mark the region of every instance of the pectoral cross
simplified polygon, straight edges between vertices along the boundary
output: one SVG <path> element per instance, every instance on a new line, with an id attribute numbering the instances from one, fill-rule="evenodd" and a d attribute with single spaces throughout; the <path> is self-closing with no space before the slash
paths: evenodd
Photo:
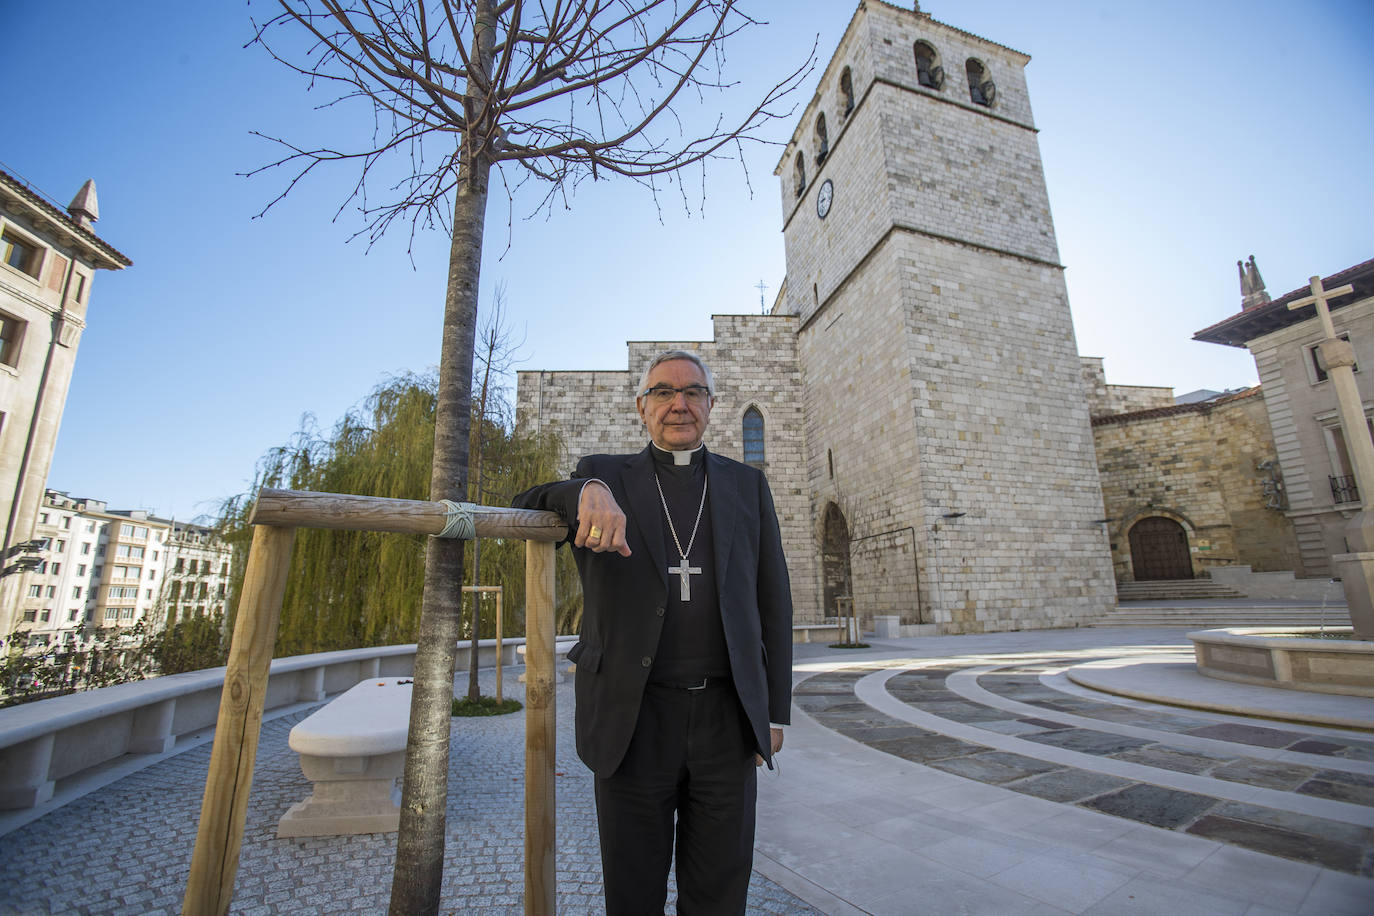
<path id="1" fill-rule="evenodd" d="M 667 571 L 671 574 L 678 573 L 680 580 L 680 596 L 683 601 L 690 600 L 690 575 L 702 573 L 702 569 L 698 567 L 689 566 L 685 557 L 679 566 L 669 566 Z"/>

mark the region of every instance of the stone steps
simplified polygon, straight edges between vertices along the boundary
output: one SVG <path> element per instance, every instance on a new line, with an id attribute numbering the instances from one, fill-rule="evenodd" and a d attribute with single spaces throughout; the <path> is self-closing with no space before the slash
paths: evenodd
<path id="1" fill-rule="evenodd" d="M 1164 580 L 1118 583 L 1117 592 L 1119 601 L 1174 600 L 1223 599 L 1244 597 L 1241 593 L 1227 586 L 1212 582 L 1210 579 L 1193 579 L 1189 580 Z"/>
<path id="2" fill-rule="evenodd" d="M 1323 607 L 1319 604 L 1272 606 L 1159 605 L 1143 603 L 1139 605 L 1123 604 L 1094 620 L 1092 626 L 1183 627 L 1201 629 L 1228 626 L 1351 626 L 1348 610 L 1343 605 Z"/>

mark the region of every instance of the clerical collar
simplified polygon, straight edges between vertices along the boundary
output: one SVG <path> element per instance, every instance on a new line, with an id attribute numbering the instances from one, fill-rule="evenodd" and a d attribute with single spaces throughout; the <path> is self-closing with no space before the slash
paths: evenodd
<path id="1" fill-rule="evenodd" d="M 660 463 L 681 466 L 701 463 L 705 457 L 704 443 L 691 450 L 665 450 L 660 448 L 655 444 L 650 442 L 651 452 L 655 460 Z"/>

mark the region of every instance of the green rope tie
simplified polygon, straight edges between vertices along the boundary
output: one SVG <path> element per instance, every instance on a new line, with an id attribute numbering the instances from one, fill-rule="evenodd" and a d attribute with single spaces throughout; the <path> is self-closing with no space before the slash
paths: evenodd
<path id="1" fill-rule="evenodd" d="M 477 507 L 475 503 L 457 502 L 445 499 L 440 501 L 447 509 L 444 529 L 436 536 L 446 538 L 457 538 L 467 540 L 472 540 L 476 538 L 474 511 Z"/>

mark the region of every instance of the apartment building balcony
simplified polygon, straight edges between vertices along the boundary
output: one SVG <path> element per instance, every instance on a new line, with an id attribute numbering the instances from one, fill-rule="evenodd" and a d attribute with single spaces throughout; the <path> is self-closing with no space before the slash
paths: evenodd
<path id="1" fill-rule="evenodd" d="M 1361 501 L 1355 478 L 1351 476 L 1329 476 L 1329 481 L 1334 502 L 1338 505 Z"/>

